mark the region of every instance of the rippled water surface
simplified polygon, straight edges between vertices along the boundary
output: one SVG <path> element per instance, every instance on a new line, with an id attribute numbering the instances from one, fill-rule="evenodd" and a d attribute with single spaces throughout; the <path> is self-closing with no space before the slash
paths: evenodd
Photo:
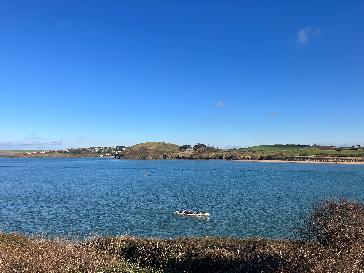
<path id="1" fill-rule="evenodd" d="M 212 235 L 223 236 L 254 236 L 289 237 L 301 216 L 307 212 L 315 201 L 333 197 L 340 198 L 344 197 L 364 201 L 364 166 L 354 165 L 300 164 L 276 163 L 252 163 L 225 161 L 133 161 L 106 159 L 12 159 L 0 158 L 0 230 L 8 232 L 13 231 L 31 234 L 60 235 L 64 236 L 117 235 L 159 236 L 164 237 Z M 211 215 L 210 219 L 194 219 L 176 216 L 172 213 L 178 209 L 189 209 L 209 211 Z"/>

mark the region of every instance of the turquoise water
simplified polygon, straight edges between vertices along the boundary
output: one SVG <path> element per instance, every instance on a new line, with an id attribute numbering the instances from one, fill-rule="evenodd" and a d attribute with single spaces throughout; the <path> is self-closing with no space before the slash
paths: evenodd
<path id="1" fill-rule="evenodd" d="M 12 159 L 0 158 L 0 230 L 7 232 L 12 231 L 30 234 L 43 234 L 49 236 L 61 236 L 80 237 L 96 235 L 127 235 L 170 237 L 183 236 L 249 236 L 290 237 L 295 227 L 303 215 L 308 212 L 314 202 L 327 198 L 348 198 L 364 201 L 364 166 L 355 165 L 300 164 L 278 163 L 252 163 L 225 161 L 135 161 L 104 159 Z M 179 209 L 190 209 L 207 211 L 211 213 L 210 219 L 194 219 L 175 216 L 173 212 Z"/>

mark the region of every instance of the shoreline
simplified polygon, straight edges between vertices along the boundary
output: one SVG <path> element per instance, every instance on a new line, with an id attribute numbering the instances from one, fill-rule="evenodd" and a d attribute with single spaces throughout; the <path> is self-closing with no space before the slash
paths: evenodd
<path id="1" fill-rule="evenodd" d="M 326 161 L 320 161 L 302 160 L 303 161 L 295 160 L 248 160 L 238 159 L 240 160 L 235 160 L 233 161 L 240 162 L 249 162 L 268 163 L 289 163 L 308 164 L 329 164 L 348 165 L 364 165 L 364 162 L 360 161 L 349 162 L 347 161 L 336 161 L 332 162 Z"/>
<path id="2" fill-rule="evenodd" d="M 311 160 L 293 160 L 271 159 L 226 159 L 192 158 L 181 158 L 161 159 L 116 159 L 118 160 L 136 160 L 134 161 L 143 160 L 153 161 L 166 160 L 172 160 L 179 161 L 188 160 L 186 161 L 193 160 L 204 160 L 208 161 L 213 160 L 220 160 L 229 161 L 241 162 L 264 163 L 286 163 L 309 164 L 326 164 L 349 165 L 364 165 L 364 161 L 337 161 L 331 160 L 333 161 Z M 11 159 L 20 158 L 28 158 L 26 159 L 38 158 L 36 159 L 43 158 L 47 159 L 54 158 L 67 158 L 71 159 L 84 158 L 107 159 L 115 159 L 113 156 L 102 156 L 104 157 L 96 156 L 38 156 L 26 156 L 22 155 L 12 156 L 1 154 L 0 158 L 13 158 Z"/>

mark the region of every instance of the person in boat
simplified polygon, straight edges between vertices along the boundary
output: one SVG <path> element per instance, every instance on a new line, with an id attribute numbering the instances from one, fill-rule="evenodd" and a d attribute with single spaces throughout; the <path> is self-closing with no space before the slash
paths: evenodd
<path id="1" fill-rule="evenodd" d="M 181 211 L 177 211 L 181 214 L 184 214 L 187 215 L 185 214 L 194 215 L 204 214 L 203 212 L 197 211 L 187 210 L 183 210 Z"/>

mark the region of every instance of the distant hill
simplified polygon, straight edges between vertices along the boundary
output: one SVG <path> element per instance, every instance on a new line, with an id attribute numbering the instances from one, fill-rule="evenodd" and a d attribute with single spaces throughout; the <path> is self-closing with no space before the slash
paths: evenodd
<path id="1" fill-rule="evenodd" d="M 160 142 L 147 142 L 128 147 L 121 153 L 117 157 L 121 159 L 215 159 L 238 160 L 273 160 L 296 161 L 340 162 L 351 162 L 364 161 L 364 149 L 359 146 L 353 147 L 340 147 L 328 146 L 289 144 L 262 145 L 245 148 L 233 149 L 220 149 L 199 143 L 193 146 L 189 145 L 185 145 L 179 146 L 175 144 Z"/>
<path id="2" fill-rule="evenodd" d="M 162 159 L 171 158 L 177 155 L 179 151 L 179 146 L 175 144 L 168 143 L 162 142 L 145 142 L 147 143 L 142 143 L 134 145 L 125 149 L 123 154 L 123 158 L 138 159 Z"/>
<path id="3" fill-rule="evenodd" d="M 128 147 L 124 146 L 104 147 L 72 148 L 63 150 L 31 151 L 0 151 L 0 157 L 99 157 L 114 157 L 120 159 L 151 160 L 160 159 L 214 159 L 237 160 L 272 160 L 295 161 L 336 162 L 336 163 L 345 162 L 364 162 L 364 150 L 362 146 L 342 147 L 311 145 L 289 144 L 262 145 L 245 148 L 221 149 L 200 143 L 193 145 L 179 145 L 163 142 L 147 142 L 134 145 Z"/>

